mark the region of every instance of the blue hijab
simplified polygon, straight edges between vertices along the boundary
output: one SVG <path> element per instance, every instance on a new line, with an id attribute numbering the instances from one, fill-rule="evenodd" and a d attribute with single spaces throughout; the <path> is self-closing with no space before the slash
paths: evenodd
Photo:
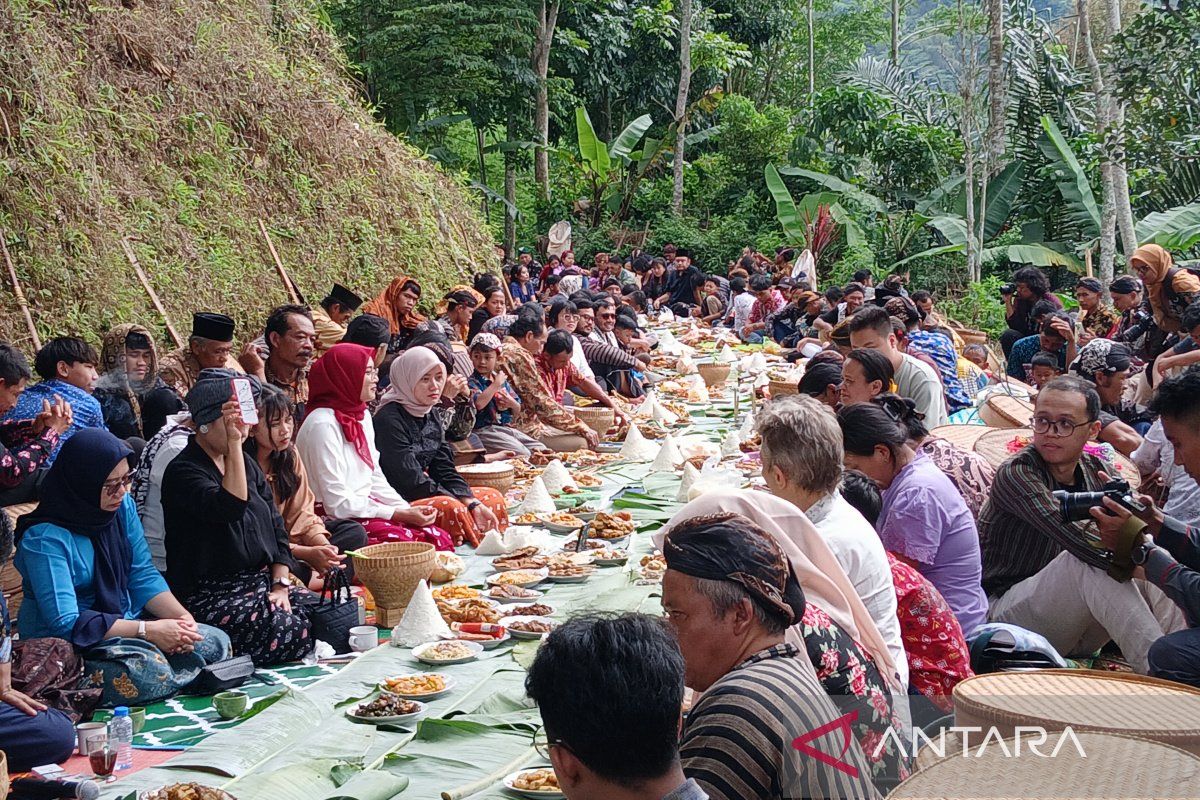
<path id="1" fill-rule="evenodd" d="M 18 519 L 17 530 L 18 540 L 30 527 L 45 523 L 56 525 L 92 541 L 95 555 L 93 574 L 94 601 L 91 609 L 81 611 L 72 631 L 72 642 L 79 648 L 89 648 L 103 640 L 114 622 L 123 618 L 132 562 L 132 550 L 119 519 L 119 510 L 107 511 L 99 506 L 104 483 L 116 465 L 133 453 L 128 445 L 107 431 L 99 428 L 84 428 L 67 440 L 41 486 L 38 508 Z"/>

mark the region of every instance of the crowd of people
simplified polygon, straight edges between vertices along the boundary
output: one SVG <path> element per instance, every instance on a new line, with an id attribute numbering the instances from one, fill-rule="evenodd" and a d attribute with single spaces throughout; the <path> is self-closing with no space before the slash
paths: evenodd
<path id="1" fill-rule="evenodd" d="M 141 705 L 185 691 L 206 666 L 243 654 L 261 666 L 297 661 L 315 648 L 310 609 L 332 570 L 353 571 L 346 553 L 379 542 L 421 541 L 447 551 L 509 526 L 504 496 L 466 484 L 458 465 L 598 446 L 599 436 L 572 411 L 577 402 L 608 407 L 621 425 L 661 378 L 652 367 L 657 324 L 672 319 L 727 331 L 747 345 L 770 341 L 805 369 L 796 394 L 772 399 L 757 412 L 764 490 L 709 491 L 685 506 L 654 536 L 667 564 L 662 597 L 666 621 L 635 615 L 583 617 L 559 627 L 543 646 L 526 682 L 549 734 L 549 755 L 569 797 L 631 796 L 681 799 L 797 796 L 877 797 L 910 769 L 888 733 L 951 713 L 950 692 L 972 672 L 970 641 L 999 625 L 1021 630 L 1058 660 L 1117 651 L 1134 671 L 1200 685 L 1200 450 L 1200 282 L 1152 244 L 1131 258 L 1133 272 L 1106 287 L 1087 277 L 1074 286 L 1079 311 L 1067 313 L 1039 269 L 1020 268 L 1004 291 L 1008 325 L 999 355 L 965 343 L 927 290 L 909 290 L 907 274 L 857 274 L 845 287 L 817 290 L 808 254 L 748 252 L 728 270 L 704 271 L 683 248 L 665 247 L 662 255 L 594 253 L 586 270 L 567 251 L 540 264 L 526 248 L 497 276 L 486 272 L 432 300 L 418 279 L 401 274 L 369 303 L 339 284 L 315 307 L 281 305 L 236 348 L 236 324 L 221 312 L 196 312 L 187 345 L 160 357 L 150 329 L 126 323 L 103 335 L 100 353 L 79 336 L 54 337 L 28 361 L 16 347 L 0 343 L 0 504 L 37 503 L 0 542 L 23 579 L 18 642 L 6 607 L 0 649 L 0 746 L 18 766 L 57 760 L 70 749 L 71 723 L 100 705 Z M 939 426 L 968 420 L 988 385 L 1010 380 L 1035 393 L 1031 442 L 999 467 L 937 435 Z M 844 757 L 858 778 L 805 756 L 790 741 L 848 711 L 857 713 Z M 1068 516 L 1060 493 L 1099 492 L 1116 476 L 1095 452 L 1099 442 L 1133 458 L 1152 493 L 1127 497 L 1115 490 Z M 51 696 L 26 694 L 29 676 L 52 660 L 63 678 Z M 258 411 L 251 421 L 233 386 L 245 380 Z M 684 687 L 697 693 L 685 715 Z"/>

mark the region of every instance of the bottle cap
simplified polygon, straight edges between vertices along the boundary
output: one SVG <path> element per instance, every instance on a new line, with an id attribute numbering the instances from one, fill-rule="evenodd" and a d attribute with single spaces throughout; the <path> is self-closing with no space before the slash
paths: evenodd
<path id="1" fill-rule="evenodd" d="M 129 708 L 124 706 L 119 706 L 114 708 L 114 717 L 129 717 Z"/>

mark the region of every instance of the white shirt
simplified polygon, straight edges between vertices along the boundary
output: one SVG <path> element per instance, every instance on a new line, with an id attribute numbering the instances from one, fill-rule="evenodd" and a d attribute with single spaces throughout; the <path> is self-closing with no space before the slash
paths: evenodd
<path id="1" fill-rule="evenodd" d="M 733 298 L 733 312 L 734 318 L 733 327 L 733 331 L 739 334 L 746 325 L 753 306 L 756 301 L 756 297 L 753 293 L 746 291 Z"/>
<path id="2" fill-rule="evenodd" d="M 938 374 L 928 365 L 904 352 L 902 366 L 894 373 L 899 396 L 913 400 L 917 411 L 923 414 L 923 424 L 929 430 L 949 423 L 946 407 L 944 389 Z"/>
<path id="3" fill-rule="evenodd" d="M 193 433 L 190 429 L 180 429 L 171 432 L 159 447 L 152 462 L 148 465 L 149 473 L 145 504 L 141 510 L 141 522 L 154 566 L 161 572 L 165 572 L 167 568 L 165 546 L 165 527 L 164 514 L 161 502 L 162 481 L 166 470 L 173 459 L 185 448 Z M 189 420 L 191 415 L 187 411 L 166 417 L 164 428 L 172 428 Z"/>
<path id="4" fill-rule="evenodd" d="M 316 501 L 323 506 L 326 515 L 336 519 L 390 519 L 395 511 L 409 509 L 409 505 L 386 480 L 379 466 L 380 457 L 375 445 L 375 434 L 371 416 L 364 411 L 362 423 L 374 468 L 370 467 L 361 459 L 345 436 L 331 409 L 321 408 L 310 412 L 304 421 L 296 438 L 296 449 L 306 470 Z"/>
<path id="5" fill-rule="evenodd" d="M 573 349 L 571 359 L 571 364 L 575 367 L 577 372 L 583 377 L 594 380 L 595 376 L 594 372 L 588 363 L 584 355 L 580 341 L 577 336 L 572 336 Z"/>
<path id="6" fill-rule="evenodd" d="M 1166 438 L 1160 420 L 1156 420 L 1131 458 L 1144 475 L 1158 470 L 1169 490 L 1168 497 L 1162 512 L 1190 525 L 1200 524 L 1200 487 L 1187 473 L 1183 467 L 1175 464 L 1174 448 Z"/>
<path id="7" fill-rule="evenodd" d="M 860 513 L 835 491 L 812 506 L 805 513 L 826 542 L 851 581 L 885 641 L 901 680 L 906 687 L 909 679 L 909 669 L 901 635 L 896 594 L 886 553 L 877 532 Z"/>

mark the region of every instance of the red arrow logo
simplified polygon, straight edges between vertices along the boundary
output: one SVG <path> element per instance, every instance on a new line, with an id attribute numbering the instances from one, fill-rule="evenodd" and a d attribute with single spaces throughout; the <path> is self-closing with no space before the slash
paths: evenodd
<path id="1" fill-rule="evenodd" d="M 793 740 L 792 746 L 803 753 L 854 778 L 860 777 L 858 768 L 842 760 L 850 746 L 852 733 L 851 726 L 858 718 L 858 711 L 854 710 Z M 840 730 L 842 737 L 841 752 L 835 757 L 816 748 L 809 743 L 834 730 Z"/>

